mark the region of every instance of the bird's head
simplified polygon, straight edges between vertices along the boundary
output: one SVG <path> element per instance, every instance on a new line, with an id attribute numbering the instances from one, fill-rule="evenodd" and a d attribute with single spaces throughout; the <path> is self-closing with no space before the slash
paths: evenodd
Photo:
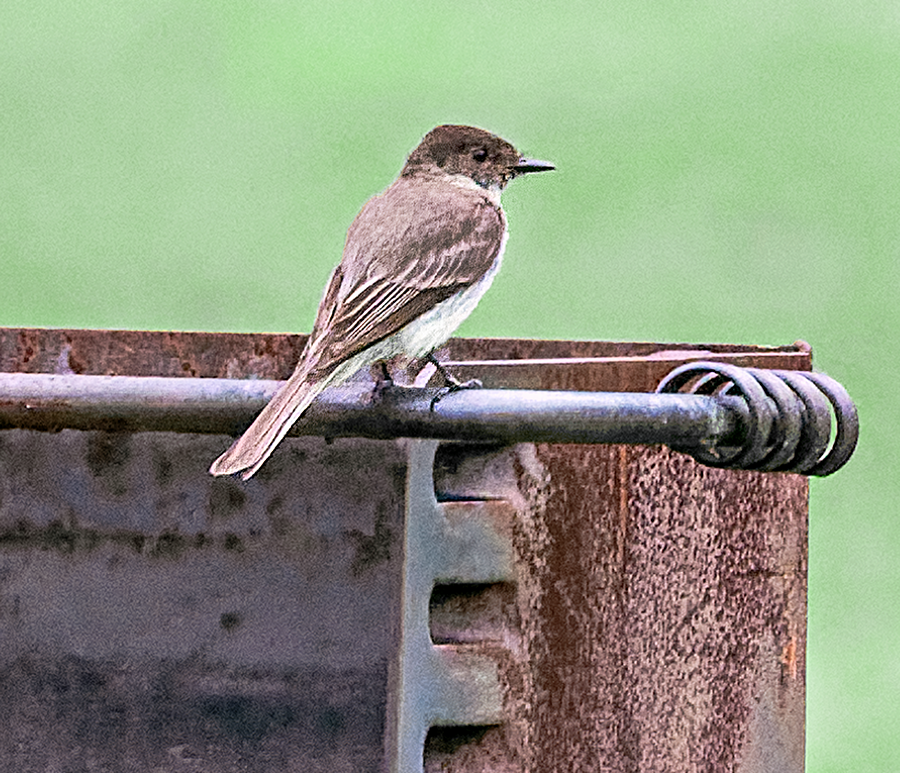
<path id="1" fill-rule="evenodd" d="M 475 127 L 456 125 L 441 125 L 429 132 L 410 155 L 402 172 L 403 176 L 448 174 L 468 177 L 483 188 L 500 190 L 514 177 L 525 173 L 551 170 L 556 167 L 547 162 L 523 158 L 512 144 L 489 132 Z"/>

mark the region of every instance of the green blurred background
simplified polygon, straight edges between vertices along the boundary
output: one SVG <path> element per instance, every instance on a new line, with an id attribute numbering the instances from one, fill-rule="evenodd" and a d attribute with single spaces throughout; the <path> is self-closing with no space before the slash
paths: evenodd
<path id="1" fill-rule="evenodd" d="M 254 331 L 308 331 L 328 272 L 339 258 L 346 228 L 366 198 L 387 186 L 423 133 L 440 122 L 472 123 L 500 133 L 526 153 L 555 161 L 558 172 L 514 183 L 504 197 L 512 229 L 505 266 L 487 299 L 460 331 L 461 335 L 785 344 L 802 337 L 813 344 L 817 366 L 842 381 L 857 401 L 863 418 L 860 448 L 849 466 L 831 479 L 812 482 L 808 678 L 808 771 L 900 770 L 900 591 L 897 441 L 900 417 L 893 395 L 900 389 L 900 262 L 900 7 L 895 0 L 846 3 L 798 0 L 517 3 L 504 0 L 450 3 L 203 2 L 154 0 L 4 1 L 0 19 L 0 325 Z"/>

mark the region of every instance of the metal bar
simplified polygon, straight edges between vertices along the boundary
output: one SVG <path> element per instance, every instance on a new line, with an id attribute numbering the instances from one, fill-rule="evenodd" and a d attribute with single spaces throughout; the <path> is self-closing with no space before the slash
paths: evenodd
<path id="1" fill-rule="evenodd" d="M 448 394 L 433 403 L 442 390 L 392 387 L 375 396 L 371 383 L 356 383 L 326 390 L 293 427 L 291 435 L 378 438 L 412 437 L 479 441 L 520 442 L 665 444 L 691 446 L 740 440 L 748 413 L 742 398 L 700 395 L 483 389 L 466 389 Z M 161 431 L 213 434 L 238 434 L 247 426 L 280 386 L 279 381 L 26 374 L 4 373 L 0 375 L 0 429 L 21 428 L 50 431 L 66 429 L 121 431 Z"/>

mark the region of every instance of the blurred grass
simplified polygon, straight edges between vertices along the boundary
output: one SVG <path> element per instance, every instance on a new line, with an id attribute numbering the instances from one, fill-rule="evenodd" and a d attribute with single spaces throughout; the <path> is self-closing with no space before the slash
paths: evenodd
<path id="1" fill-rule="evenodd" d="M 0 325 L 231 330 L 308 330 L 328 271 L 339 258 L 346 228 L 366 198 L 388 185 L 423 133 L 441 122 L 471 123 L 497 131 L 527 152 L 557 162 L 557 173 L 515 183 L 504 197 L 512 232 L 503 274 L 460 334 L 781 344 L 803 337 L 814 345 L 817 366 L 845 383 L 862 411 L 862 442 L 853 463 L 833 479 L 812 483 L 808 684 L 808 771 L 896 771 L 900 703 L 898 518 L 898 331 L 900 320 L 900 8 L 887 0 L 846 3 L 801 1 L 520 4 L 508 2 L 305 4 L 85 0 L 77 4 L 8 0 L 0 9 Z"/>

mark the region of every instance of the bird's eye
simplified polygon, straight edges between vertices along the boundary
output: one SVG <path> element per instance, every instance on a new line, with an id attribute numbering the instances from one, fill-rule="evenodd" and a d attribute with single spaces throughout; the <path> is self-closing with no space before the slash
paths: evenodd
<path id="1" fill-rule="evenodd" d="M 479 148 L 474 151 L 472 155 L 473 158 L 476 162 L 481 163 L 487 159 L 488 155 L 486 148 Z"/>

